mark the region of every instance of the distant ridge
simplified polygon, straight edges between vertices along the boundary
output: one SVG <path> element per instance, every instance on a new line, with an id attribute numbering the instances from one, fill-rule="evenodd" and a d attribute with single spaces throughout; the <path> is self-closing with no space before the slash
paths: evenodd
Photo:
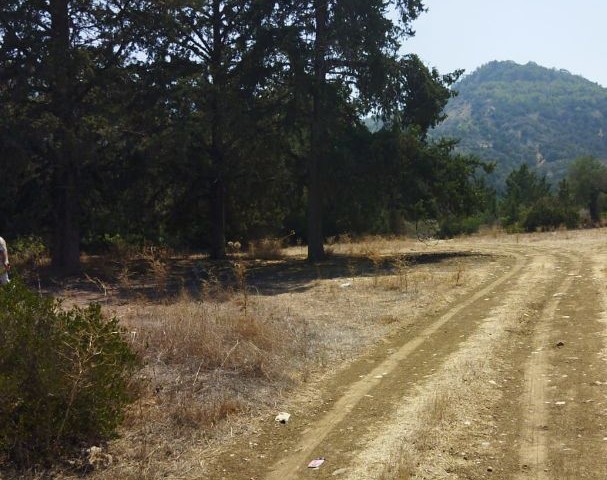
<path id="1" fill-rule="evenodd" d="M 500 186 L 511 170 L 525 163 L 535 168 L 553 182 L 563 177 L 571 160 L 583 155 L 592 155 L 607 162 L 607 89 L 582 77 L 563 70 L 545 68 L 532 62 L 522 65 L 509 61 L 493 61 L 481 67 L 458 82 L 454 88 L 460 93 L 446 107 L 447 119 L 432 132 L 432 136 L 447 136 L 461 139 L 458 149 L 463 152 L 475 154 L 485 160 L 496 162 L 495 183 Z"/>

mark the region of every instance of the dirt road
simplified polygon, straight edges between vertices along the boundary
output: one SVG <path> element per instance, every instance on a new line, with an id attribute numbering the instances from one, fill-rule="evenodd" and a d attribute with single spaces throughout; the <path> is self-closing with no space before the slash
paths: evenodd
<path id="1" fill-rule="evenodd" d="M 211 462 L 209 474 L 212 479 L 259 479 L 274 480 L 320 478 L 367 479 L 567 479 L 607 479 L 607 351 L 606 347 L 607 319 L 607 243 L 604 232 L 594 235 L 559 233 L 540 236 L 446 244 L 443 248 L 491 255 L 494 260 L 484 280 L 473 290 L 458 296 L 441 310 L 429 312 L 379 344 L 373 351 L 352 363 L 323 385 L 319 401 L 297 406 L 287 426 L 269 422 L 248 439 L 234 443 Z M 310 460 L 321 457 L 326 460 L 317 470 L 306 467 Z"/>

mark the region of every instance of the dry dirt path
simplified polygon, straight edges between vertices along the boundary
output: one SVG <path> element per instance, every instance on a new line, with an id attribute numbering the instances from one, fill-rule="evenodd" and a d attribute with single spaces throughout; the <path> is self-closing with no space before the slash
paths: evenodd
<path id="1" fill-rule="evenodd" d="M 254 479 L 280 480 L 313 478 L 374 479 L 484 479 L 607 479 L 607 377 L 606 366 L 607 298 L 605 285 L 607 252 L 600 239 L 571 236 L 548 237 L 530 242 L 461 244 L 456 247 L 497 255 L 499 265 L 477 290 L 462 296 L 442 311 L 430 313 L 413 328 L 400 331 L 326 383 L 322 391 L 322 402 L 301 411 L 286 426 L 271 425 L 216 458 L 209 471 L 209 479 Z M 318 469 L 306 468 L 309 460 L 323 456 L 326 462 Z"/>

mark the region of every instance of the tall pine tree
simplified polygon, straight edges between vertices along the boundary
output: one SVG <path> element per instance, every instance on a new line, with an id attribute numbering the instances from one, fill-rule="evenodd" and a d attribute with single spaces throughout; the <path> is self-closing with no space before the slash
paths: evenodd
<path id="1" fill-rule="evenodd" d="M 6 0 L 0 12 L 0 94 L 6 116 L 3 120 L 3 132 L 6 138 L 16 134 L 22 140 L 9 151 L 27 163 L 29 175 L 36 178 L 42 189 L 40 197 L 32 208 L 48 209 L 50 216 L 52 266 L 67 272 L 79 269 L 81 222 L 85 213 L 80 208 L 89 193 L 107 143 L 106 134 L 111 128 L 106 115 L 112 102 L 107 93 L 118 78 L 120 69 L 133 57 L 136 41 L 140 36 L 140 14 L 146 10 L 145 0 L 51 0 L 47 2 L 34 2 L 22 0 Z M 10 162 L 10 158 L 2 157 L 2 163 Z"/>
<path id="2" fill-rule="evenodd" d="M 335 0 L 311 0 L 306 2 L 284 2 L 290 14 L 285 15 L 287 31 L 284 44 L 289 66 L 286 73 L 291 76 L 291 83 L 298 91 L 303 116 L 306 120 L 308 133 L 307 151 L 305 161 L 307 176 L 307 218 L 308 260 L 315 261 L 324 258 L 323 239 L 323 182 L 330 151 L 332 126 L 331 121 L 337 111 L 352 111 L 341 107 L 339 103 L 348 103 L 360 116 L 388 103 L 383 100 L 389 81 L 396 76 L 391 74 L 398 66 L 398 49 L 402 39 L 413 34 L 409 24 L 424 10 L 420 0 L 397 0 L 390 2 L 381 0 L 357 1 Z M 393 11 L 397 13 L 395 22 L 389 17 Z"/>

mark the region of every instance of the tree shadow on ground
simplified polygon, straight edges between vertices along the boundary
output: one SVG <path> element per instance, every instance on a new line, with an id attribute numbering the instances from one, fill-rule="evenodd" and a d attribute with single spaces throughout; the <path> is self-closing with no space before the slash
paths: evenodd
<path id="1" fill-rule="evenodd" d="M 447 264 L 454 259 L 479 258 L 487 255 L 467 251 L 455 252 L 438 252 L 398 254 L 371 258 L 366 256 L 333 254 L 323 262 L 309 263 L 303 256 L 282 258 L 275 260 L 259 260 L 238 256 L 222 261 L 213 261 L 201 256 L 177 256 L 153 263 L 140 259 L 118 262 L 102 257 L 88 257 L 83 263 L 82 275 L 65 278 L 54 277 L 49 270 L 40 269 L 35 275 L 30 272 L 29 283 L 42 290 L 58 296 L 80 296 L 87 301 L 124 303 L 138 299 L 153 302 L 168 303 L 185 294 L 199 300 L 246 287 L 249 291 L 263 295 L 303 292 L 313 287 L 316 280 L 327 280 L 372 277 L 378 275 L 397 274 L 400 270 L 426 264 Z"/>
<path id="2" fill-rule="evenodd" d="M 247 284 L 263 295 L 272 295 L 293 292 L 305 291 L 313 286 L 313 282 L 317 280 L 326 280 L 356 278 L 367 278 L 379 275 L 397 274 L 399 269 L 410 268 L 425 264 L 439 264 L 455 258 L 478 257 L 478 254 L 467 252 L 434 252 L 432 253 L 420 253 L 383 256 L 374 260 L 364 256 L 340 255 L 333 255 L 325 261 L 317 264 L 310 264 L 304 259 L 286 260 L 280 263 L 265 265 L 250 268 L 247 277 Z"/>

